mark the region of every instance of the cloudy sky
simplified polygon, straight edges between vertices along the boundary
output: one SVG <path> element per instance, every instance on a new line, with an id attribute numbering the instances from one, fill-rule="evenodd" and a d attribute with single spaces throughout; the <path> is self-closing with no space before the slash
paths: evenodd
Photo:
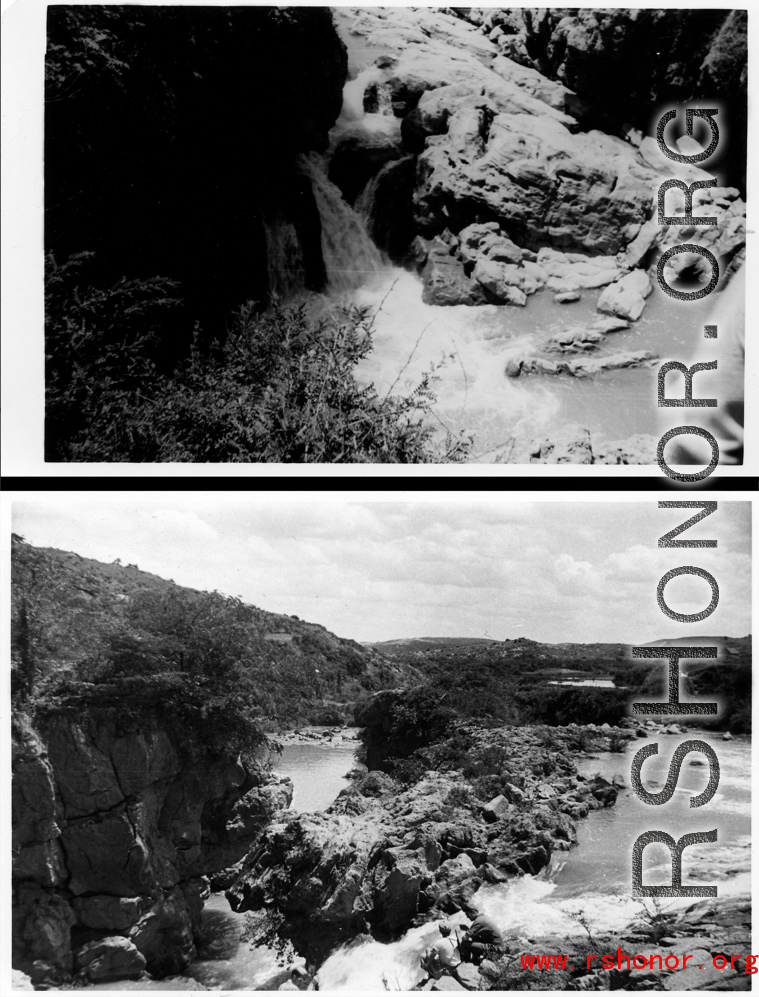
<path id="1" fill-rule="evenodd" d="M 693 514 L 687 510 L 659 510 L 654 500 L 637 503 L 618 502 L 482 501 L 475 492 L 466 501 L 461 492 L 365 501 L 322 493 L 273 495 L 157 492 L 114 496 L 72 493 L 12 502 L 13 529 L 33 545 L 55 547 L 107 562 L 117 559 L 191 587 L 223 591 L 269 611 L 293 614 L 360 641 L 426 636 L 525 637 L 543 641 L 614 641 L 637 644 L 663 637 L 706 635 L 742 636 L 750 632 L 750 504 L 720 501 L 717 512 L 689 531 L 687 537 L 719 540 L 717 549 L 658 549 L 657 538 Z M 712 572 L 720 588 L 720 604 L 707 621 L 692 626 L 667 619 L 656 604 L 656 583 L 667 570 L 691 563 Z M 666 587 L 666 601 L 675 612 L 701 612 L 710 602 L 709 586 L 702 578 L 675 578 Z"/>

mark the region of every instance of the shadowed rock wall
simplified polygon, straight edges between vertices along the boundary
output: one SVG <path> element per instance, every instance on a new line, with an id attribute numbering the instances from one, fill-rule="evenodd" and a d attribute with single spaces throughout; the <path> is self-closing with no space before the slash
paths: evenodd
<path id="1" fill-rule="evenodd" d="M 38 733 L 28 728 L 17 732 L 13 743 L 13 965 L 29 974 L 35 983 L 66 980 L 80 971 L 92 980 L 139 976 L 144 969 L 159 977 L 180 971 L 192 961 L 209 876 L 236 863 L 250 849 L 277 810 L 290 804 L 292 784 L 271 779 L 260 764 L 247 767 L 234 757 L 214 756 L 206 747 L 196 747 L 190 757 L 166 730 L 152 724 L 143 732 L 119 735 L 115 720 L 106 716 L 85 722 L 58 716 L 47 721 Z"/>
<path id="2" fill-rule="evenodd" d="M 325 280 L 320 256 L 318 216 L 309 187 L 294 165 L 298 153 L 326 148 L 328 131 L 340 111 L 347 61 L 328 8 L 226 7 L 134 7 L 50 7 L 46 69 L 46 245 L 62 260 L 72 252 L 95 251 L 102 281 L 157 274 L 178 280 L 187 311 L 180 319 L 182 329 L 198 318 L 208 336 L 223 333 L 228 312 L 248 300 L 265 300 L 270 292 L 265 226 L 296 214 L 308 231 L 303 234 L 306 285 L 319 289 Z"/>

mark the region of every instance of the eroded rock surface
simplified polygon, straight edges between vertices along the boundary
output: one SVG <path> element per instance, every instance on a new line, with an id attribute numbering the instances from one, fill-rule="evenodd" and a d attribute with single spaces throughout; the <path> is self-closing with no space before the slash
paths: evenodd
<path id="1" fill-rule="evenodd" d="M 618 790 L 603 779 L 587 780 L 576 773 L 570 748 L 579 735 L 570 728 L 525 727 L 494 730 L 465 729 L 473 751 L 486 748 L 502 757 L 507 790 L 493 801 L 480 799 L 458 772 L 427 772 L 420 782 L 405 788 L 383 773 L 371 772 L 342 792 L 331 808 L 323 814 L 286 814 L 266 831 L 257 847 L 238 865 L 239 877 L 227 894 L 235 910 L 268 910 L 284 918 L 281 930 L 304 955 L 318 963 L 337 945 L 366 932 L 387 941 L 422 919 L 471 908 L 469 901 L 481 883 L 541 871 L 555 850 L 568 849 L 576 839 L 575 820 L 586 816 L 590 809 L 612 805 Z M 375 720 L 392 699 L 392 692 L 378 695 Z M 634 737 L 634 732 L 616 731 L 621 737 Z"/>
<path id="2" fill-rule="evenodd" d="M 203 902 L 209 891 L 208 878 L 241 859 L 277 810 L 288 805 L 292 794 L 290 782 L 274 780 L 264 773 L 264 752 L 256 764 L 243 765 L 238 759 L 216 756 L 203 746 L 180 748 L 170 731 L 152 725 L 141 731 L 121 735 L 113 718 L 88 721 L 59 716 L 40 726 L 39 731 L 19 729 L 13 745 L 14 964 L 37 982 L 64 980 L 74 972 L 91 979 L 138 976 L 144 969 L 159 977 L 182 971 L 193 958 Z"/>
<path id="3" fill-rule="evenodd" d="M 663 175 L 702 181 L 711 175 L 693 166 L 675 164 L 658 150 L 655 140 L 630 126 L 639 111 L 650 116 L 651 88 L 664 95 L 699 91 L 708 65 L 733 67 L 734 89 L 745 88 L 739 67 L 745 63 L 745 18 L 722 12 L 615 11 L 420 9 L 345 8 L 343 29 L 385 52 L 365 93 L 365 107 L 400 119 L 401 145 L 416 163 L 411 197 L 412 225 L 404 208 L 403 226 L 429 238 L 441 234 L 465 269 L 442 283 L 439 264 L 422 270 L 428 303 L 526 303 L 526 296 L 543 287 L 558 294 L 603 287 L 624 278 L 630 269 L 650 267 L 653 255 L 687 236 L 679 226 L 661 227 L 656 217 L 656 194 Z M 745 243 L 745 205 L 736 186 L 699 190 L 694 203 L 719 220 L 717 226 L 698 230 L 699 237 L 728 267 Z M 621 301 L 619 287 L 614 293 L 618 314 L 635 319 L 642 311 L 639 298 Z M 640 32 L 653 30 L 650 17 L 674 50 L 641 42 Z M 522 269 L 531 252 L 541 270 L 504 276 L 495 264 Z M 377 156 L 376 131 L 366 130 L 366 162 Z M 484 299 L 468 292 L 465 278 L 487 290 Z M 670 193 L 673 214 L 682 212 L 681 194 Z M 675 258 L 672 277 L 694 261 Z M 400 262 L 408 259 L 396 242 L 393 254 Z M 369 219 L 382 214 L 365 203 Z M 632 86 L 619 68 L 628 65 Z M 620 87 L 625 93 L 610 104 Z"/>

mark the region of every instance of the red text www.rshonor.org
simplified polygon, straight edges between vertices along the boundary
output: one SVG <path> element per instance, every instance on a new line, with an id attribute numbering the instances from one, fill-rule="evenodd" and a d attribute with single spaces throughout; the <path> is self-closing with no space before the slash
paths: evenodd
<path id="1" fill-rule="evenodd" d="M 671 954 L 663 957 L 657 954 L 627 956 L 618 948 L 616 955 L 611 954 L 595 955 L 590 954 L 586 956 L 586 968 L 623 969 L 642 968 L 674 970 L 688 968 L 707 968 L 702 964 L 698 965 L 688 961 L 696 958 L 691 954 Z M 572 956 L 552 954 L 544 955 L 539 954 L 533 955 L 521 954 L 522 968 L 527 969 L 575 969 L 574 965 L 567 966 L 568 957 L 581 960 L 582 956 Z M 730 968 L 752 974 L 759 972 L 756 962 L 759 956 L 753 955 L 715 955 L 711 961 L 713 968 L 720 969 Z"/>

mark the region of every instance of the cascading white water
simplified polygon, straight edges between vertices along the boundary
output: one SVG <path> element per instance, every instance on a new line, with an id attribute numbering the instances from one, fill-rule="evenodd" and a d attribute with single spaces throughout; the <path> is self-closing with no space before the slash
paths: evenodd
<path id="1" fill-rule="evenodd" d="M 372 212 L 377 179 L 371 180 L 351 208 L 327 177 L 325 160 L 315 153 L 301 158 L 301 170 L 310 178 L 321 218 L 323 257 L 327 272 L 327 295 L 344 295 L 375 313 L 372 329 L 373 349 L 356 370 L 362 380 L 374 383 L 380 395 L 410 393 L 432 366 L 437 367 L 431 423 L 436 432 L 471 433 L 475 439 L 470 461 L 507 460 L 519 444 L 553 435 L 558 427 L 581 434 L 581 427 L 614 439 L 658 431 L 656 409 L 650 407 L 650 380 L 638 370 L 614 371 L 591 378 L 525 376 L 517 381 L 504 374 L 510 359 L 539 353 L 552 337 L 572 327 L 590 326 L 597 319 L 596 304 L 600 291 L 584 291 L 581 300 L 569 306 L 557 303 L 546 290 L 531 296 L 526 308 L 500 305 L 442 307 L 423 303 L 421 278 L 387 263 L 371 240 L 363 218 Z M 345 83 L 343 109 L 329 136 L 333 151 L 340 141 L 356 139 L 366 150 L 400 143 L 400 120 L 392 112 L 385 83 L 394 71 L 367 62 L 388 54 L 357 39 L 348 28 L 343 34 L 353 61 L 354 78 Z M 683 310 L 653 296 L 642 319 L 628 331 L 614 333 L 613 346 L 618 349 L 650 349 L 661 352 L 685 335 Z M 376 112 L 364 112 L 364 94 L 371 83 L 378 84 Z"/>
<path id="2" fill-rule="evenodd" d="M 321 244 L 329 291 L 338 294 L 350 293 L 360 287 L 372 284 L 381 275 L 391 269 L 367 233 L 363 220 L 344 200 L 340 191 L 327 177 L 322 157 L 315 153 L 300 156 L 299 167 L 310 180 L 321 219 Z"/>
<path id="3" fill-rule="evenodd" d="M 399 123 L 392 115 L 391 93 L 386 88 L 378 87 L 377 96 L 378 111 L 373 114 L 366 114 L 364 108 L 364 96 L 370 84 L 381 83 L 391 74 L 372 65 L 358 73 L 355 79 L 346 81 L 343 91 L 343 103 L 342 110 L 335 127 L 339 129 L 344 128 L 355 122 L 362 122 L 367 129 L 384 128 L 384 123 L 376 119 L 382 118 Z"/>
<path id="4" fill-rule="evenodd" d="M 330 956 L 320 968 L 317 975 L 320 991 L 410 990 L 427 975 L 421 968 L 421 959 L 424 952 L 432 943 L 441 937 L 436 923 L 430 923 L 410 930 L 398 941 L 386 944 L 363 938 L 340 948 Z M 469 922 L 465 915 L 459 913 L 447 919 L 449 924 L 456 925 Z"/>
<path id="5" fill-rule="evenodd" d="M 633 839 L 652 821 L 648 809 L 628 791 L 621 794 L 614 807 L 590 814 L 579 826 L 579 845 L 569 852 L 555 852 L 551 864 L 538 876 L 525 875 L 502 884 L 485 884 L 472 896 L 472 906 L 495 919 L 505 936 L 532 952 L 529 939 L 552 935 L 558 938 L 586 938 L 586 932 L 623 932 L 642 915 L 644 904 L 630 895 L 630 852 Z M 686 880 L 693 883 L 718 883 L 719 897 L 751 894 L 751 818 L 750 745 L 744 741 L 720 742 L 720 791 L 712 800 L 715 810 L 706 826 L 719 825 L 719 843 L 696 844 L 687 849 Z M 412 929 L 396 941 L 386 945 L 364 938 L 340 948 L 327 959 L 317 974 L 322 990 L 357 991 L 412 988 L 422 977 L 419 961 L 425 948 L 439 936 L 436 922 Z M 705 769 L 688 768 L 671 806 L 680 807 L 680 816 L 666 828 L 677 836 L 693 826 L 688 800 L 705 783 Z M 665 845 L 649 845 L 645 868 L 646 883 L 671 883 L 671 857 Z M 620 754 L 607 753 L 587 759 L 582 768 L 587 776 L 598 770 L 608 779 L 621 768 L 629 771 L 629 759 L 621 763 Z M 664 900 L 664 911 L 686 908 L 695 902 L 691 896 Z M 653 774 L 662 782 L 669 763 L 661 759 Z M 700 730 L 698 736 L 714 741 L 715 735 Z M 465 919 L 459 914 L 446 920 L 459 924 Z"/>
<path id="6" fill-rule="evenodd" d="M 504 376 L 504 365 L 512 355 L 529 350 L 534 341 L 534 328 L 520 333 L 513 323 L 514 314 L 496 306 L 434 306 L 423 303 L 421 278 L 388 262 L 373 242 L 364 219 L 372 209 L 378 178 L 371 179 L 352 209 L 327 176 L 327 162 L 317 153 L 300 156 L 299 168 L 310 180 L 320 216 L 322 253 L 327 275 L 327 294 L 347 297 L 375 313 L 372 329 L 374 349 L 356 371 L 362 379 L 374 382 L 381 395 L 391 392 L 400 396 L 414 389 L 433 364 L 436 368 L 436 428 L 453 431 L 476 430 L 481 449 L 487 450 L 508 442 L 513 435 L 539 432 L 557 413 L 560 404 L 544 385 L 515 383 Z M 380 101 L 379 113 L 364 113 L 363 96 L 368 83 L 383 80 L 388 73 L 370 66 L 345 84 L 343 110 L 330 135 L 333 146 L 344 136 L 361 133 L 364 143 L 385 142 L 399 136 L 400 120 Z"/>

